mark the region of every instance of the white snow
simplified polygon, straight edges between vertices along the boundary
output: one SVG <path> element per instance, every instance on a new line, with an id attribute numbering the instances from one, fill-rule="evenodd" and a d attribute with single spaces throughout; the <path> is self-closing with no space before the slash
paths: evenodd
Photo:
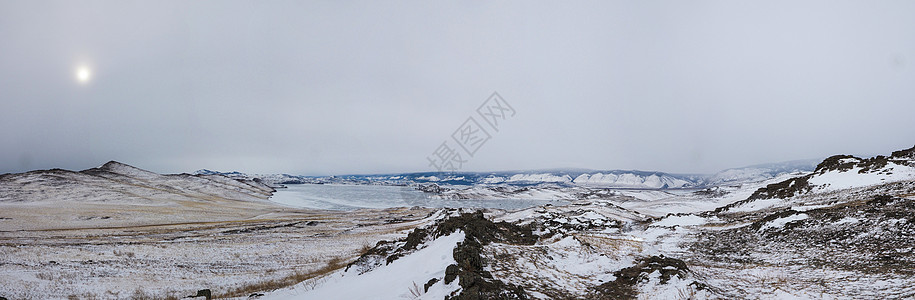
<path id="1" fill-rule="evenodd" d="M 836 225 L 847 224 L 856 223 L 860 221 L 858 218 L 850 217 L 844 217 L 844 218 L 839 220 L 834 223 Z"/>
<path id="2" fill-rule="evenodd" d="M 439 177 L 435 176 L 420 176 L 422 177 L 417 177 L 417 180 L 423 180 L 427 181 L 436 182 L 441 180 Z"/>
<path id="3" fill-rule="evenodd" d="M 806 219 L 809 217 L 807 214 L 801 213 L 799 214 L 793 214 L 793 215 L 776 219 L 769 222 L 760 227 L 760 231 L 763 231 L 769 228 L 781 228 L 786 224 L 792 222 Z"/>
<path id="4" fill-rule="evenodd" d="M 678 188 L 689 184 L 689 182 L 666 175 L 659 176 L 655 174 L 644 176 L 628 173 L 618 174 L 620 175 L 610 173 L 606 174 L 602 173 L 595 173 L 593 174 L 582 174 L 576 177 L 572 182 L 577 185 L 585 186 L 606 187 L 621 187 L 644 188 L 661 188 L 665 186 L 672 188 Z"/>
<path id="5" fill-rule="evenodd" d="M 808 183 L 815 186 L 819 186 L 822 191 L 830 191 L 881 184 L 905 180 L 911 180 L 915 175 L 915 168 L 890 162 L 883 168 L 879 170 L 863 173 L 859 173 L 862 167 L 856 167 L 843 172 L 837 171 L 831 171 L 816 175 L 809 179 Z"/>
<path id="6" fill-rule="evenodd" d="M 832 205 L 826 204 L 818 204 L 814 205 L 802 205 L 792 206 L 791 209 L 797 211 L 806 211 L 823 208 L 829 207 Z"/>
<path id="7" fill-rule="evenodd" d="M 652 226 L 663 226 L 667 227 L 682 226 L 693 226 L 702 225 L 708 222 L 705 218 L 695 215 L 684 215 L 682 216 L 670 216 L 652 224 Z"/>
<path id="8" fill-rule="evenodd" d="M 775 206 L 784 202 L 784 200 L 777 198 L 773 198 L 771 199 L 761 199 L 750 202 L 730 209 L 729 211 L 734 212 L 747 212 L 760 210 L 771 207 Z"/>
<path id="9" fill-rule="evenodd" d="M 483 181 L 484 184 L 496 184 L 500 183 L 505 182 L 506 179 L 504 177 L 496 176 L 490 176 L 483 179 Z"/>
<path id="10" fill-rule="evenodd" d="M 506 182 L 546 182 L 565 183 L 573 181 L 568 175 L 559 176 L 547 173 L 541 174 L 516 174 L 511 176 Z"/>
<path id="11" fill-rule="evenodd" d="M 458 242 L 464 241 L 465 234 L 459 231 L 432 241 L 426 247 L 392 262 L 388 265 L 379 267 L 369 272 L 359 275 L 352 269 L 348 272 L 341 272 L 330 275 L 326 282 L 309 291 L 306 284 L 299 284 L 290 289 L 284 289 L 267 295 L 261 299 L 348 299 L 352 300 L 365 299 L 440 299 L 458 288 L 457 281 L 453 281 L 450 285 L 445 285 L 442 280 L 447 266 L 455 263 L 452 253 Z M 423 285 L 432 278 L 441 279 L 431 287 L 428 293 L 424 293 Z"/>
<path id="12" fill-rule="evenodd" d="M 606 217 L 595 212 L 591 211 L 588 211 L 578 217 L 581 218 L 582 218 L 594 220 L 601 220 L 606 219 Z"/>
<path id="13" fill-rule="evenodd" d="M 652 190 L 620 190 L 619 192 L 623 195 L 633 197 L 642 200 L 649 201 L 653 201 L 665 199 L 675 197 L 675 195 L 671 193 L 666 191 Z"/>

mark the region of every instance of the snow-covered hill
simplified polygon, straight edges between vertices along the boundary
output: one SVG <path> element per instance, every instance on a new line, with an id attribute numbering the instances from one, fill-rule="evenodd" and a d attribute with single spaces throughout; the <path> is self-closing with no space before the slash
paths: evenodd
<path id="1" fill-rule="evenodd" d="M 84 201 L 111 201 L 141 203 L 156 197 L 180 200 L 193 200 L 207 198 L 216 198 L 254 201 L 267 199 L 275 190 L 256 181 L 237 180 L 220 175 L 194 175 L 184 174 L 162 175 L 117 162 L 111 161 L 99 167 L 76 172 L 58 169 L 34 171 L 25 173 L 0 175 L 0 202 L 30 202 L 75 200 Z"/>
<path id="2" fill-rule="evenodd" d="M 750 166 L 739 168 L 734 168 L 723 170 L 704 179 L 701 184 L 703 186 L 716 186 L 749 182 L 757 182 L 766 180 L 786 174 L 802 172 L 810 172 L 816 169 L 816 165 L 821 161 L 818 159 L 800 160 L 777 163 L 763 164 Z"/>
<path id="3" fill-rule="evenodd" d="M 908 149 L 893 152 L 890 156 L 878 156 L 867 158 L 861 158 L 849 155 L 835 155 L 822 161 L 813 172 L 768 185 L 755 191 L 748 199 L 729 205 L 718 210 L 750 210 L 761 207 L 784 205 L 795 203 L 805 202 L 804 198 L 816 198 L 816 195 L 829 193 L 836 194 L 879 192 L 891 192 L 897 190 L 892 183 L 915 181 L 915 147 Z"/>
<path id="4" fill-rule="evenodd" d="M 432 209 L 414 208 L 368 210 L 345 212 L 296 209 L 275 204 L 267 199 L 275 190 L 255 181 L 241 181 L 220 175 L 158 174 L 116 162 L 109 162 L 102 166 L 82 171 L 46 170 L 0 175 L 0 299 L 187 299 L 203 290 L 215 299 L 247 299 L 252 293 L 265 291 L 265 283 L 283 286 L 300 282 L 300 278 L 317 276 L 344 264 L 348 258 L 358 255 L 360 248 L 377 240 L 397 238 L 416 226 L 424 224 Z"/>
<path id="5" fill-rule="evenodd" d="M 221 172 L 204 169 L 193 172 L 194 175 L 222 175 L 233 179 L 245 181 L 258 181 L 273 188 L 282 188 L 284 184 L 293 184 L 320 183 L 311 177 L 299 176 L 284 174 L 248 174 L 236 171 L 230 172 Z"/>
<path id="6" fill-rule="evenodd" d="M 275 190 L 257 181 L 232 179 L 221 175 L 197 175 L 183 174 L 161 175 L 111 160 L 102 166 L 77 172 L 59 169 L 33 171 L 24 173 L 0 175 L 0 209 L 4 209 L 4 218 L 0 219 L 0 227 L 7 229 L 30 228 L 40 226 L 53 228 L 74 227 L 97 223 L 100 219 L 110 226 L 200 220 L 250 214 L 278 207 L 267 200 Z M 49 211 L 58 212 L 53 214 L 45 214 Z"/>
<path id="7" fill-rule="evenodd" d="M 582 174 L 575 178 L 573 182 L 577 185 L 596 187 L 620 187 L 643 188 L 657 188 L 661 189 L 668 188 L 673 188 L 692 187 L 697 185 L 697 183 L 687 178 L 662 173 L 648 174 L 649 175 L 629 172 L 609 172 L 605 173 L 599 172 L 588 174 Z"/>

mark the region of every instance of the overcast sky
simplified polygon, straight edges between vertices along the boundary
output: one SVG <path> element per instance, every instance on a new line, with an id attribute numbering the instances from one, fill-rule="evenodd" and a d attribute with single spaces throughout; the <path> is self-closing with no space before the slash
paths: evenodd
<path id="1" fill-rule="evenodd" d="M 594 2 L 468 1 L 144 1 L 0 1 L 0 173 L 59 167 L 80 170 L 115 160 L 158 172 L 188 172 L 203 168 L 267 173 L 332 174 L 429 171 L 429 157 L 495 90 L 516 110 L 461 168 L 474 171 L 552 168 L 634 169 L 708 174 L 725 168 L 846 153 L 881 154 L 915 145 L 915 1 L 598 1 Z M 88 80 L 79 81 L 79 69 L 89 70 Z"/>

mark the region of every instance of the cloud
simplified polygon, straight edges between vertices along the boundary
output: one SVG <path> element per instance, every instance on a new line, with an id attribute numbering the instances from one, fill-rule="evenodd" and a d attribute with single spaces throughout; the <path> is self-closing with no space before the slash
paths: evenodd
<path id="1" fill-rule="evenodd" d="M 910 62 L 915 52 L 911 2 L 767 2 L 763 3 L 675 2 L 605 2 L 568 4 L 505 2 L 421 3 L 271 3 L 255 5 L 242 1 L 127 3 L 109 1 L 58 3 L 3 2 L 0 6 L 0 135 L 0 173 L 57 167 L 83 169 L 114 159 L 161 172 L 185 172 L 201 168 L 305 174 L 371 173 L 430 170 L 426 158 L 495 90 L 518 111 L 464 167 L 469 170 L 488 170 L 566 167 L 645 169 L 679 172 L 712 172 L 728 167 L 846 153 L 882 153 L 912 145 L 915 135 L 913 72 Z M 92 68 L 92 81 L 82 85 L 74 80 L 74 69 L 82 64 Z"/>

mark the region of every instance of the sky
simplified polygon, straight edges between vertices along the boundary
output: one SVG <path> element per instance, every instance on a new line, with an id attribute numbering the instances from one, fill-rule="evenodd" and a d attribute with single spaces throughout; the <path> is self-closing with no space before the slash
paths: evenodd
<path id="1" fill-rule="evenodd" d="M 55 168 L 82 170 L 114 160 L 161 173 L 191 172 L 198 169 L 312 175 L 390 173 L 434 170 L 437 154 L 465 152 L 454 167 L 469 171 L 569 168 L 654 170 L 678 173 L 710 173 L 732 167 L 843 154 L 886 154 L 915 144 L 915 1 L 310 1 L 0 1 L 0 173 Z M 513 110 L 490 129 L 477 111 L 495 91 Z M 454 144 L 469 117 L 490 136 L 475 135 L 472 156 Z"/>

